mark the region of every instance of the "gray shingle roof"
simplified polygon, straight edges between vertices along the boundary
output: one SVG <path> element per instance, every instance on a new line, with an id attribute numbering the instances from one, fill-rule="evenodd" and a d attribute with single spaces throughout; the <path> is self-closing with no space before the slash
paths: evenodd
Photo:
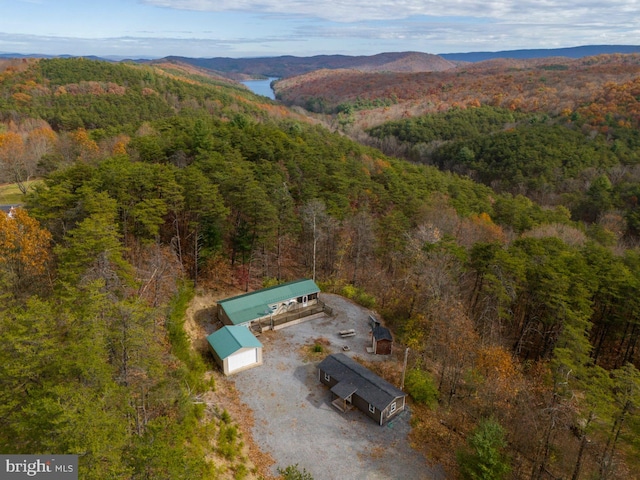
<path id="1" fill-rule="evenodd" d="M 382 340 L 388 340 L 392 341 L 392 337 L 389 329 L 386 328 L 379 325 L 377 325 L 377 326 L 373 328 L 373 335 L 374 337 L 377 341 Z"/>
<path id="2" fill-rule="evenodd" d="M 353 388 L 355 388 L 355 394 L 379 410 L 383 410 L 399 397 L 404 397 L 405 393 L 377 375 L 344 354 L 338 353 L 326 357 L 318 366 L 319 369 L 340 382 L 332 388 L 333 392 L 340 396 L 338 392 L 343 393 L 350 391 L 354 392 Z"/>
<path id="3" fill-rule="evenodd" d="M 358 390 L 358 386 L 351 383 L 347 381 L 341 381 L 335 385 L 331 390 L 334 393 L 339 397 L 345 399 L 354 393 Z"/>

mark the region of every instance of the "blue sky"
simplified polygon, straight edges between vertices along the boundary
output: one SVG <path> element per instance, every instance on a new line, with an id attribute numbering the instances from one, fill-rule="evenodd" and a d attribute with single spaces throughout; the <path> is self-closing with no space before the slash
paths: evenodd
<path id="1" fill-rule="evenodd" d="M 489 0 L 483 1 L 457 0 L 111 0 L 0 0 L 0 52 L 116 56 L 136 58 L 175 55 L 195 57 L 236 57 L 333 54 L 364 55 L 395 51 L 419 51 L 429 53 L 447 53 L 508 50 L 526 48 L 553 48 L 595 44 L 640 45 L 640 0 Z"/>

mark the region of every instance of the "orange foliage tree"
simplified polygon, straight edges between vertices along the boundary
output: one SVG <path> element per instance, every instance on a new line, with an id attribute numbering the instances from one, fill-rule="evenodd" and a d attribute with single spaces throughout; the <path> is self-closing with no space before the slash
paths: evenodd
<path id="1" fill-rule="evenodd" d="M 23 194 L 27 192 L 27 182 L 36 176 L 39 162 L 44 155 L 51 152 L 56 142 L 57 138 L 55 133 L 46 122 L 24 122 L 20 125 L 10 124 L 9 131 L 0 135 L 0 180 L 15 182 Z"/>
<path id="2" fill-rule="evenodd" d="M 10 214 L 0 213 L 0 278 L 1 286 L 20 291 L 20 289 L 45 273 L 50 256 L 51 234 L 45 229 L 40 227 L 39 223 L 28 214 L 26 210 L 19 208 L 13 210 Z"/>
<path id="3" fill-rule="evenodd" d="M 5 133 L 0 134 L 0 171 L 1 175 L 0 180 L 4 178 L 4 181 L 14 181 L 21 162 L 24 155 L 24 145 L 22 137 L 14 132 L 10 131 Z"/>

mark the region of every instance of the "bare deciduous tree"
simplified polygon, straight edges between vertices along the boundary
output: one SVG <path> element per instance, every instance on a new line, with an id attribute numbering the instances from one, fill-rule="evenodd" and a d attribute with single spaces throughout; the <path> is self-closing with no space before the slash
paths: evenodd
<path id="1" fill-rule="evenodd" d="M 321 200 L 315 199 L 304 205 L 301 212 L 302 216 L 303 228 L 308 238 L 310 238 L 312 257 L 312 278 L 315 282 L 316 276 L 318 242 L 323 238 L 323 224 L 327 216 L 325 204 Z"/>

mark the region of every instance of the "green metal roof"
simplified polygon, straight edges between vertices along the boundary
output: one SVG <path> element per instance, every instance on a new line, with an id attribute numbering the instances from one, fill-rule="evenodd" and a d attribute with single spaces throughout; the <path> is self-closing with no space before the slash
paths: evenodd
<path id="1" fill-rule="evenodd" d="M 251 333 L 247 327 L 241 326 L 225 326 L 208 336 L 207 339 L 209 343 L 221 359 L 224 359 L 243 348 L 249 348 L 262 347 L 260 341 Z"/>
<path id="2" fill-rule="evenodd" d="M 237 325 L 251 321 L 269 315 L 269 305 L 310 294 L 320 292 L 319 288 L 314 281 L 307 279 L 301 279 L 248 293 L 234 297 L 219 301 L 218 304 L 222 307 L 233 324 Z"/>

